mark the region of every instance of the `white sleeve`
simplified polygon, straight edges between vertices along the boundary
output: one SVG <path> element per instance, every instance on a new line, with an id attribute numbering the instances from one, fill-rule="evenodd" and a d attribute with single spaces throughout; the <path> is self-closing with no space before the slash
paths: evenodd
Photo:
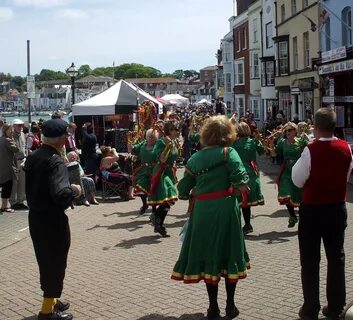
<path id="1" fill-rule="evenodd" d="M 349 169 L 347 175 L 347 182 L 349 181 L 351 174 L 353 166 L 353 155 L 352 158 Z M 351 150 L 351 148 L 349 145 L 349 149 Z M 351 152 L 352 154 L 352 151 Z"/>
<path id="2" fill-rule="evenodd" d="M 302 188 L 309 177 L 310 176 L 311 164 L 311 156 L 308 147 L 305 147 L 301 155 L 301 156 L 295 164 L 292 169 L 292 180 L 294 184 L 295 185 L 299 188 Z"/>

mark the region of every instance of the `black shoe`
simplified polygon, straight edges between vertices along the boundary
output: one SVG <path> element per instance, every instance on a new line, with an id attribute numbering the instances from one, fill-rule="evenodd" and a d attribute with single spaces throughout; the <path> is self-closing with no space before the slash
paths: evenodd
<path id="1" fill-rule="evenodd" d="M 70 303 L 65 301 L 60 301 L 62 300 L 57 299 L 57 301 L 55 305 L 54 306 L 54 310 L 57 311 L 63 312 L 64 311 L 68 309 L 69 309 L 70 305 Z"/>
<path id="2" fill-rule="evenodd" d="M 220 311 L 217 307 L 217 309 L 213 309 L 209 308 L 207 311 L 207 319 L 210 320 L 215 320 L 220 319 Z"/>
<path id="3" fill-rule="evenodd" d="M 243 234 L 246 235 L 253 232 L 253 228 L 251 224 L 245 224 L 243 227 Z"/>
<path id="4" fill-rule="evenodd" d="M 142 206 L 139 211 L 139 215 L 143 215 L 146 211 L 148 208 L 148 206 Z"/>
<path id="5" fill-rule="evenodd" d="M 298 221 L 298 220 L 296 216 L 291 216 L 289 219 L 288 224 L 288 228 L 291 228 L 295 226 Z"/>
<path id="6" fill-rule="evenodd" d="M 304 312 L 303 307 L 301 307 L 298 314 L 300 319 L 301 320 L 318 320 L 318 316 L 313 316 L 315 317 L 307 315 Z"/>
<path id="7" fill-rule="evenodd" d="M 149 216 L 149 219 L 152 225 L 155 226 L 156 222 L 156 219 L 155 212 L 151 212 L 153 213 Z"/>
<path id="8" fill-rule="evenodd" d="M 331 320 L 335 320 L 344 319 L 344 314 L 343 316 L 342 311 L 337 313 L 335 312 L 330 311 L 328 308 L 328 306 L 324 306 L 322 309 L 322 314 L 327 318 L 325 319 Z"/>
<path id="9" fill-rule="evenodd" d="M 72 314 L 60 312 L 59 311 L 55 311 L 49 314 L 45 314 L 41 313 L 38 314 L 38 320 L 72 320 L 73 318 Z"/>
<path id="10" fill-rule="evenodd" d="M 155 225 L 154 232 L 158 233 L 163 237 L 170 237 L 170 235 L 168 235 L 165 227 L 163 226 L 156 226 Z"/>
<path id="11" fill-rule="evenodd" d="M 28 210 L 28 206 L 23 203 L 16 203 L 10 207 L 13 209 L 16 210 Z"/>
<path id="12" fill-rule="evenodd" d="M 232 319 L 236 318 L 239 314 L 239 312 L 238 308 L 234 305 L 229 305 L 231 306 L 226 306 L 226 309 L 225 310 L 227 319 Z"/>

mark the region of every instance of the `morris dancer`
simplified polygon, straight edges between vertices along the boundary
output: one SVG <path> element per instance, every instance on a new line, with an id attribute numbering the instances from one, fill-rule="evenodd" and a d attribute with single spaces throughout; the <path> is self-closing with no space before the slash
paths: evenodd
<path id="1" fill-rule="evenodd" d="M 153 152 L 153 148 L 157 139 L 157 131 L 153 129 L 148 129 L 146 132 L 146 140 L 132 146 L 130 144 L 129 149 L 131 148 L 131 153 L 139 158 L 141 164 L 138 168 L 134 170 L 133 175 L 134 196 L 140 196 L 143 205 L 140 209 L 139 214 L 142 215 L 145 213 L 148 207 L 147 202 L 147 197 L 149 193 L 151 183 L 152 171 L 153 166 L 157 163 L 155 163 L 156 158 Z M 155 209 L 154 205 L 152 209 Z"/>
<path id="2" fill-rule="evenodd" d="M 221 276 L 225 277 L 225 284 L 227 296 L 226 315 L 230 320 L 237 317 L 239 312 L 234 302 L 234 297 L 237 281 L 246 277 L 246 270 L 249 265 L 249 258 L 245 246 L 244 237 L 241 228 L 240 214 L 238 201 L 234 191 L 245 192 L 247 188 L 248 176 L 239 156 L 235 150 L 228 146 L 232 144 L 236 137 L 234 127 L 226 116 L 215 116 L 207 121 L 201 130 L 201 140 L 204 148 L 192 156 L 186 166 L 184 176 L 178 185 L 180 199 L 189 199 L 190 191 L 195 187 L 195 204 L 185 236 L 179 258 L 174 267 L 171 278 L 189 283 L 197 283 L 203 280 L 206 284 L 209 300 L 209 308 L 207 312 L 207 319 L 220 319 L 220 312 L 217 300 L 218 286 Z"/>
<path id="3" fill-rule="evenodd" d="M 251 214 L 251 206 L 264 205 L 264 198 L 261 190 L 259 172 L 256 162 L 256 153 L 260 155 L 264 153 L 264 148 L 262 144 L 259 140 L 250 137 L 251 133 L 249 125 L 244 122 L 242 122 L 235 126 L 238 138 L 232 146 L 238 153 L 242 161 L 249 176 L 248 188 L 250 189 L 247 195 L 240 204 L 242 211 L 245 224 L 243 228 L 244 235 L 253 232 L 253 228 L 250 222 Z"/>
<path id="4" fill-rule="evenodd" d="M 155 145 L 153 151 L 154 155 L 159 162 L 154 166 L 152 175 L 150 192 L 147 203 L 149 205 L 156 205 L 160 206 L 156 210 L 154 218 L 152 222 L 154 225 L 154 231 L 162 235 L 162 237 L 168 237 L 167 231 L 163 224 L 166 216 L 170 208 L 170 205 L 175 203 L 178 199 L 178 194 L 175 185 L 177 181 L 175 173 L 176 171 L 175 162 L 179 155 L 178 149 L 174 140 L 178 138 L 179 132 L 175 123 L 169 121 L 165 123 L 163 133 L 164 137 L 158 140 Z"/>
<path id="5" fill-rule="evenodd" d="M 298 221 L 294 208 L 300 206 L 302 195 L 302 190 L 294 185 L 291 176 L 292 168 L 298 159 L 299 159 L 304 148 L 307 144 L 306 140 L 300 137 L 297 137 L 297 125 L 291 122 L 289 122 L 284 125 L 284 131 L 286 135 L 286 139 L 283 138 L 279 140 L 276 146 L 277 147 L 271 146 L 271 155 L 276 156 L 276 153 L 283 153 L 283 158 L 284 160 L 277 178 L 278 192 L 278 200 L 281 205 L 286 205 L 290 216 L 288 224 L 288 228 L 293 228 Z"/>

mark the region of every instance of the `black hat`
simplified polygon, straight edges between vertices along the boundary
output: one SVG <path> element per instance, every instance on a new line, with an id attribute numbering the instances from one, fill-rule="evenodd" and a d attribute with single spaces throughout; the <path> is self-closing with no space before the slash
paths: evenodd
<path id="1" fill-rule="evenodd" d="M 50 138 L 59 137 L 63 135 L 68 132 L 67 131 L 68 123 L 65 121 L 61 119 L 50 119 L 52 120 L 48 120 L 43 123 L 42 132 L 43 135 Z"/>

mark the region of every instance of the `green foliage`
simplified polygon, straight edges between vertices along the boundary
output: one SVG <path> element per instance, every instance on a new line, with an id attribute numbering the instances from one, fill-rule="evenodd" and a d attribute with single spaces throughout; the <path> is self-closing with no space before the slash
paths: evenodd
<path id="1" fill-rule="evenodd" d="M 78 70 L 79 73 L 78 78 L 82 78 L 88 76 L 92 73 L 92 70 L 88 64 L 84 64 L 86 65 L 81 65 L 79 69 Z"/>
<path id="2" fill-rule="evenodd" d="M 173 72 L 173 77 L 174 77 L 179 80 L 182 80 L 183 78 L 184 70 L 180 69 L 176 70 Z"/>
<path id="3" fill-rule="evenodd" d="M 36 81 L 47 81 L 54 80 L 69 79 L 70 77 L 66 73 L 59 71 L 55 71 L 47 69 L 42 69 L 39 75 L 38 74 L 36 75 L 35 76 Z"/>

